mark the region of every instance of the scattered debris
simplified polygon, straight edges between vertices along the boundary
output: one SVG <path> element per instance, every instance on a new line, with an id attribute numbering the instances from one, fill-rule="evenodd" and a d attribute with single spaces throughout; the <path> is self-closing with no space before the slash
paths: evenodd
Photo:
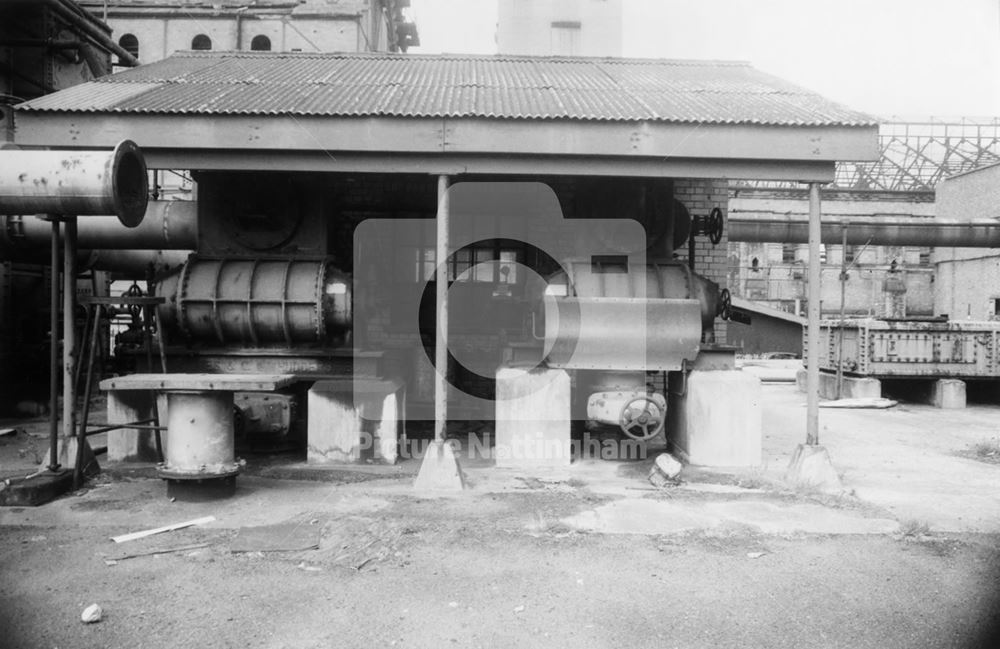
<path id="1" fill-rule="evenodd" d="M 649 471 L 648 479 L 651 484 L 659 489 L 669 486 L 676 486 L 679 482 L 678 477 L 683 467 L 680 462 L 667 453 L 663 453 L 658 455 Z"/>
<path id="2" fill-rule="evenodd" d="M 285 522 L 280 524 L 241 528 L 231 545 L 230 551 L 234 553 L 241 552 L 267 551 L 271 552 L 280 551 L 290 551 L 311 550 L 319 547 L 321 529 L 302 522 Z"/>
<path id="3" fill-rule="evenodd" d="M 887 398 L 846 398 L 819 402 L 819 407 L 824 408 L 841 408 L 864 409 L 884 409 L 896 406 L 898 402 Z"/>
<path id="4" fill-rule="evenodd" d="M 155 549 L 147 551 L 134 553 L 116 557 L 105 562 L 108 565 L 114 565 L 123 560 L 140 557 L 179 552 L 181 552 L 209 547 L 210 543 L 198 543 L 179 547 Z"/>
<path id="5" fill-rule="evenodd" d="M 122 543 L 169 531 L 173 531 L 191 526 L 204 524 L 216 520 L 214 516 L 208 516 L 189 521 L 147 530 L 117 536 L 110 539 L 116 543 Z"/>
<path id="6" fill-rule="evenodd" d="M 102 608 L 96 603 L 85 608 L 81 615 L 81 621 L 88 624 L 100 622 L 102 618 L 103 612 Z"/>

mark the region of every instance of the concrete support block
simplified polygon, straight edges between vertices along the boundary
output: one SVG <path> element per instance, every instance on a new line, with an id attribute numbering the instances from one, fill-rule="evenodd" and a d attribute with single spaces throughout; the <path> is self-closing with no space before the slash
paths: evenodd
<path id="1" fill-rule="evenodd" d="M 312 464 L 358 463 L 369 459 L 377 462 L 393 464 L 398 460 L 400 444 L 405 440 L 405 388 L 400 382 L 374 379 L 339 379 L 318 382 L 309 390 L 307 400 L 308 417 L 307 426 L 307 463 Z"/>
<path id="2" fill-rule="evenodd" d="M 842 386 L 841 395 L 837 395 L 837 374 L 820 371 L 819 376 L 819 398 L 832 400 L 840 398 L 881 398 L 882 394 L 881 381 L 875 378 L 842 376 Z M 807 392 L 807 370 L 803 369 L 796 373 L 796 382 L 799 392 Z"/>
<path id="3" fill-rule="evenodd" d="M 435 440 L 428 447 L 423 457 L 420 470 L 414 484 L 415 490 L 420 492 L 431 491 L 462 491 L 465 487 L 465 479 L 453 445 L 449 442 Z"/>
<path id="4" fill-rule="evenodd" d="M 797 488 L 816 489 L 830 493 L 838 493 L 843 489 L 839 476 L 833 466 L 826 448 L 819 445 L 807 445 L 799 444 L 794 452 L 785 476 L 786 482 Z"/>
<path id="5" fill-rule="evenodd" d="M 154 431 L 124 428 L 108 431 L 108 452 L 107 459 L 109 463 L 136 462 L 159 462 L 156 451 Z M 111 424 L 130 423 L 153 418 L 153 395 L 147 390 L 112 390 L 107 392 L 107 421 Z M 167 400 L 164 394 L 156 399 L 161 423 L 167 422 Z M 167 442 L 165 433 L 160 435 L 164 449 Z"/>
<path id="6" fill-rule="evenodd" d="M 762 432 L 761 385 L 759 379 L 740 371 L 692 371 L 687 377 L 684 396 L 672 398 L 667 411 L 674 410 L 669 419 L 668 435 L 676 451 L 690 464 L 705 466 L 756 466 L 761 464 Z"/>
<path id="7" fill-rule="evenodd" d="M 571 463 L 571 403 L 570 376 L 565 370 L 545 368 L 514 368 L 500 367 L 496 374 L 496 434 L 495 457 L 497 467 L 516 468 L 563 467 Z"/>
<path id="8" fill-rule="evenodd" d="M 964 409 L 966 406 L 966 385 L 964 381 L 955 379 L 940 379 L 934 382 L 932 398 L 932 406 L 944 409 Z"/>

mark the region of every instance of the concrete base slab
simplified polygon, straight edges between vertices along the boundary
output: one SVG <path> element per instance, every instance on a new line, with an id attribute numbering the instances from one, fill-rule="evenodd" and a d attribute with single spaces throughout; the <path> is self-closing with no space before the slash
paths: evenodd
<path id="1" fill-rule="evenodd" d="M 819 445 L 807 445 L 801 444 L 797 446 L 785 475 L 785 481 L 794 487 L 801 488 L 814 488 L 824 492 L 839 493 L 843 489 L 839 476 L 833 466 L 826 448 Z"/>
<path id="2" fill-rule="evenodd" d="M 571 434 L 571 394 L 569 374 L 565 370 L 544 368 L 512 368 L 500 367 L 496 374 L 496 441 L 494 454 L 497 468 L 548 468 L 569 466 L 572 457 Z"/>
<path id="3" fill-rule="evenodd" d="M 462 491 L 465 487 L 465 479 L 453 447 L 450 443 L 435 440 L 428 447 L 424 455 L 419 473 L 414 484 L 415 491 Z"/>
<path id="4" fill-rule="evenodd" d="M 357 463 L 369 459 L 382 463 L 394 464 L 399 456 L 400 445 L 405 439 L 405 386 L 395 381 L 368 379 L 338 379 L 316 382 L 308 392 L 307 461 L 311 464 L 334 464 Z"/>
<path id="5" fill-rule="evenodd" d="M 932 406 L 944 409 L 964 409 L 966 406 L 966 385 L 964 381 L 955 379 L 940 379 L 934 382 L 932 397 Z"/>
<path id="6" fill-rule="evenodd" d="M 668 436 L 678 454 L 689 464 L 704 466 L 748 467 L 761 465 L 762 423 L 760 380 L 739 370 L 725 371 L 692 371 L 687 378 L 683 397 L 671 393 L 668 408 Z"/>
<path id="7" fill-rule="evenodd" d="M 572 528 L 608 534 L 668 535 L 700 530 L 725 529 L 726 525 L 748 526 L 761 533 L 768 534 L 806 533 L 811 534 L 883 534 L 895 532 L 899 527 L 896 521 L 884 518 L 871 518 L 855 515 L 850 512 L 833 510 L 812 504 L 797 504 L 787 505 L 759 500 L 718 501 L 705 503 L 696 508 L 669 501 L 646 499 L 621 499 L 561 520 Z"/>
<path id="8" fill-rule="evenodd" d="M 823 399 L 858 398 L 882 398 L 882 385 L 880 380 L 868 377 L 842 377 L 842 388 L 839 395 L 837 388 L 837 375 L 820 371 L 819 376 L 819 396 Z M 807 370 L 803 369 L 796 373 L 796 384 L 800 392 L 807 392 Z"/>
<path id="9" fill-rule="evenodd" d="M 73 470 L 61 469 L 55 472 L 47 472 L 27 478 L 14 478 L 0 482 L 0 506 L 38 506 L 49 502 L 71 490 L 73 486 Z"/>

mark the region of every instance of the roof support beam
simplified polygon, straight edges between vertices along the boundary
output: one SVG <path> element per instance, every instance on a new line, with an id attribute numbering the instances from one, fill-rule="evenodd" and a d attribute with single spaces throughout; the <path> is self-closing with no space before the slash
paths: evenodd
<path id="1" fill-rule="evenodd" d="M 291 152 L 191 150 L 185 151 L 144 148 L 147 167 L 157 169 L 369 173 L 413 173 L 455 176 L 474 174 L 495 175 L 561 175 L 740 179 L 755 180 L 788 180 L 814 182 L 832 182 L 835 170 L 834 163 L 816 162 L 759 160 L 722 160 L 671 158 L 619 158 L 607 156 L 563 156 L 515 155 L 495 156 L 459 154 L 372 154 L 353 152 Z"/>
<path id="2" fill-rule="evenodd" d="M 319 153 L 337 157 L 340 151 L 392 154 L 426 154 L 584 156 L 671 161 L 678 158 L 737 161 L 769 160 L 773 163 L 786 160 L 818 163 L 877 158 L 878 153 L 877 128 L 830 126 L 774 126 L 754 124 L 709 124 L 552 120 L 505 120 L 476 118 L 324 117 L 320 116 L 171 114 L 78 112 L 73 113 L 23 109 L 16 112 L 17 141 L 24 146 L 104 147 L 128 138 L 139 142 L 145 151 L 159 149 L 182 151 L 216 150 Z"/>

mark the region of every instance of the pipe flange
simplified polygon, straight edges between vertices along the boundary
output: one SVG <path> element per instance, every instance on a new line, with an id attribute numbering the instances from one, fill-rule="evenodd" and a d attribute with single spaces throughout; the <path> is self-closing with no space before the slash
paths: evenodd
<path id="1" fill-rule="evenodd" d="M 242 462 L 234 462 L 210 465 L 203 465 L 193 469 L 187 468 L 173 467 L 165 463 L 158 465 L 157 470 L 158 477 L 169 480 L 201 480 L 225 478 L 237 476 L 241 472 Z"/>

